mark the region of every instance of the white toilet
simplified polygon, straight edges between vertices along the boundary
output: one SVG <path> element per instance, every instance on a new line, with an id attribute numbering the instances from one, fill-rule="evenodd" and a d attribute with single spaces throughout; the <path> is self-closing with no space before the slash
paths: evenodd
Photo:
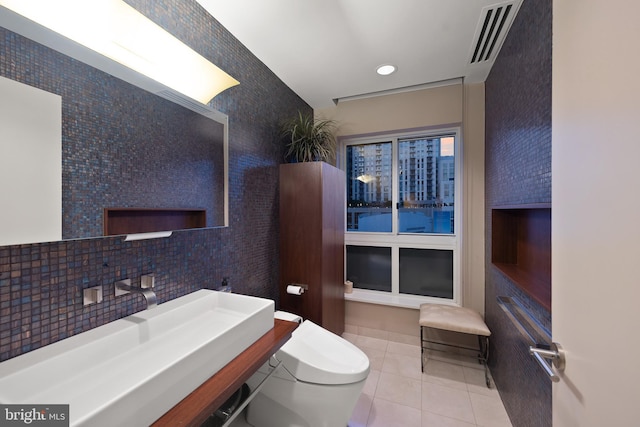
<path id="1" fill-rule="evenodd" d="M 265 382 L 262 388 L 248 406 L 247 421 L 256 427 L 346 427 L 369 373 L 369 361 L 366 354 L 349 342 L 306 319 L 293 333 L 291 337 L 272 358 L 271 363 L 283 362 L 276 372 Z"/>

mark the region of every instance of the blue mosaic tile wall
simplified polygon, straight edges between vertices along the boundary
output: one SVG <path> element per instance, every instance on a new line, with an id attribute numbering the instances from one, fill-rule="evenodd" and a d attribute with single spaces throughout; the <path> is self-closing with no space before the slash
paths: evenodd
<path id="1" fill-rule="evenodd" d="M 278 166 L 284 155 L 277 137 L 279 123 L 300 109 L 311 112 L 311 108 L 193 0 L 133 0 L 129 3 L 240 81 L 240 85 L 224 92 L 212 101 L 211 105 L 229 116 L 229 203 L 230 227 L 176 232 L 167 239 L 132 242 L 123 242 L 121 237 L 100 238 L 0 247 L 0 361 L 7 359 L 112 321 L 143 309 L 143 299 L 135 294 L 113 298 L 113 282 L 126 278 L 139 282 L 141 274 L 155 272 L 157 292 L 160 303 L 202 288 L 215 288 L 228 276 L 235 292 L 278 299 Z M 63 102 L 63 157 L 68 164 L 62 183 L 66 199 L 74 182 L 88 183 L 91 177 L 77 178 L 71 171 L 78 168 L 71 159 L 85 151 L 97 157 L 104 149 L 105 128 L 131 139 L 152 139 L 162 139 L 167 136 L 153 129 L 159 114 L 165 117 L 180 114 L 171 103 L 6 30 L 0 27 L 0 75 L 61 95 Z M 102 285 L 105 298 L 102 303 L 84 308 L 82 304 L 82 289 Z M 134 120 L 126 120 L 125 114 L 133 108 L 140 113 Z M 94 227 L 98 219 L 88 218 L 87 227 Z M 96 191 L 91 183 L 86 191 Z"/>
<path id="2" fill-rule="evenodd" d="M 516 296 L 542 325 L 551 330 L 551 314 L 526 294 L 491 264 L 491 207 L 496 206 L 551 202 L 551 108 L 552 0 L 525 0 L 486 82 L 486 145 L 485 149 L 486 171 L 486 284 L 485 299 L 486 321 L 492 332 L 490 366 L 496 384 L 514 427 L 535 426 L 552 426 L 552 398 L 551 381 L 528 353 L 529 342 L 522 337 L 495 301 L 497 296 Z"/>

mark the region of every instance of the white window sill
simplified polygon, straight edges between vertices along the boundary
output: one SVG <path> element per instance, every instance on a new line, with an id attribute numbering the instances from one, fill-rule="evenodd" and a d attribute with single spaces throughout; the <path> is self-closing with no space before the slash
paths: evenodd
<path id="1" fill-rule="evenodd" d="M 360 289 L 353 289 L 353 293 L 344 293 L 345 300 L 366 303 L 414 309 L 419 309 L 421 304 L 426 303 L 433 303 L 451 305 L 457 305 L 451 300 L 439 298 L 427 297 L 412 295 L 404 295 L 392 294 L 388 292 L 376 291 Z"/>

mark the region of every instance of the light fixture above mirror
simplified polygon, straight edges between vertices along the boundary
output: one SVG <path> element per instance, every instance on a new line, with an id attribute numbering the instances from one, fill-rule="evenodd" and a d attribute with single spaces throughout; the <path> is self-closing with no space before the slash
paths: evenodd
<path id="1" fill-rule="evenodd" d="M 57 0 L 0 0 L 0 5 L 23 19 L 12 19 L 7 27 L 8 19 L 1 19 L 0 24 L 104 71 L 105 66 L 94 63 L 104 61 L 64 40 L 47 33 L 47 29 L 89 49 L 200 103 L 205 104 L 222 91 L 239 84 L 239 82 L 136 10 L 120 0 Z M 162 96 L 163 88 L 150 88 L 130 80 L 138 78 L 123 75 L 108 68 L 107 72 Z M 32 21 L 45 28 L 39 28 L 28 21 Z M 11 28 L 12 24 L 20 28 Z M 110 68 L 115 65 L 105 65 Z"/>

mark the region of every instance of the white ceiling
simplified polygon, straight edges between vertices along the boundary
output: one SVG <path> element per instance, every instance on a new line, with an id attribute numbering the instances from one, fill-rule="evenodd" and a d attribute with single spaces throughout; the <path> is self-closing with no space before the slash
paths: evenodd
<path id="1" fill-rule="evenodd" d="M 203 7 L 313 108 L 323 108 L 334 105 L 334 99 L 368 94 L 464 77 L 467 82 L 485 81 L 501 42 L 500 38 L 488 60 L 477 64 L 470 63 L 475 43 L 474 36 L 481 31 L 483 8 L 501 3 L 502 0 L 197 0 Z M 394 74 L 385 77 L 375 74 L 376 67 L 387 62 L 399 68 Z M 509 0 L 508 4 L 514 3 L 511 16 L 515 15 L 521 0 Z M 508 31 L 510 19 L 503 28 Z"/>

